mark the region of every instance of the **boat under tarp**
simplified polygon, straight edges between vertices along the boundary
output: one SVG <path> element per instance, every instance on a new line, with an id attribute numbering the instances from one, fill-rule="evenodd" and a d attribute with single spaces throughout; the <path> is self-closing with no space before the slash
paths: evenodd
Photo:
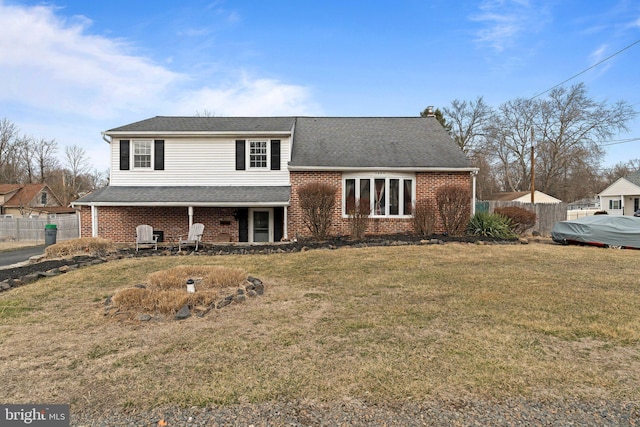
<path id="1" fill-rule="evenodd" d="M 586 244 L 601 246 L 610 246 L 640 249 L 640 217 L 625 216 L 595 215 L 573 220 L 556 222 L 553 227 L 551 234 L 553 241 L 565 244 L 571 243 Z"/>

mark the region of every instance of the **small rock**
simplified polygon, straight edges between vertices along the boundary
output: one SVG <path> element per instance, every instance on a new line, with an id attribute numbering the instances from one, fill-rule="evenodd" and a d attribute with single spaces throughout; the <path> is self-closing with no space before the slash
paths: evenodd
<path id="1" fill-rule="evenodd" d="M 257 296 L 257 292 L 254 290 L 249 290 L 248 289 L 247 294 L 249 297 L 253 297 Z"/>
<path id="2" fill-rule="evenodd" d="M 38 273 L 32 273 L 34 274 L 30 274 L 23 276 L 22 275 L 21 281 L 24 283 L 30 283 L 35 281 L 38 279 L 39 275 Z"/>
<path id="3" fill-rule="evenodd" d="M 217 309 L 220 309 L 230 304 L 232 300 L 233 299 L 228 299 L 224 298 L 226 299 L 220 301 L 216 306 Z"/>
<path id="4" fill-rule="evenodd" d="M 150 321 L 152 318 L 152 316 L 148 314 L 141 314 L 138 316 L 138 320 L 143 322 Z"/>
<path id="5" fill-rule="evenodd" d="M 259 295 L 264 295 L 264 286 L 261 282 L 260 284 L 256 284 L 255 292 Z"/>
<path id="6" fill-rule="evenodd" d="M 191 313 L 188 305 L 185 305 L 176 313 L 175 318 L 177 320 L 182 320 L 187 318 L 191 316 Z"/>
<path id="7" fill-rule="evenodd" d="M 137 284 L 133 286 L 136 288 L 142 289 L 146 289 L 146 285 L 144 284 Z"/>
<path id="8" fill-rule="evenodd" d="M 234 299 L 235 302 L 240 303 L 246 301 L 246 295 L 242 294 L 239 294 L 235 296 Z"/>

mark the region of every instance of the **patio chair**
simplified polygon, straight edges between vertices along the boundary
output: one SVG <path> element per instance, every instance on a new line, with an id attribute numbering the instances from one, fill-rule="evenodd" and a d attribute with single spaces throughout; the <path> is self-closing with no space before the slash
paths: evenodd
<path id="1" fill-rule="evenodd" d="M 158 236 L 153 234 L 153 228 L 149 225 L 140 225 L 136 227 L 136 251 L 138 251 L 141 246 L 152 246 L 157 251 L 157 244 Z"/>
<path id="2" fill-rule="evenodd" d="M 179 243 L 179 251 L 181 251 L 183 246 L 195 246 L 195 250 L 198 250 L 199 243 L 203 235 L 204 225 L 200 223 L 195 223 L 190 226 L 187 238 L 185 240 L 180 236 Z"/>

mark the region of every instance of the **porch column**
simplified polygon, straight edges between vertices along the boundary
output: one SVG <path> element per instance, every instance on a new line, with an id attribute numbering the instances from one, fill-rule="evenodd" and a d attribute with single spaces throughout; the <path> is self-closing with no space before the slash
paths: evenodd
<path id="1" fill-rule="evenodd" d="M 283 221 L 283 240 L 288 240 L 288 206 L 284 206 Z"/>
<path id="2" fill-rule="evenodd" d="M 190 228 L 193 223 L 193 206 L 189 206 L 188 209 L 189 222 L 189 226 Z"/>

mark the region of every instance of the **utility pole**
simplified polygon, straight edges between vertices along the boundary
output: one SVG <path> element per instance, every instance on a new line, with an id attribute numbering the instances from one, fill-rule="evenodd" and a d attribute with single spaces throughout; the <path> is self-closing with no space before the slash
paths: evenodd
<path id="1" fill-rule="evenodd" d="M 531 183 L 530 188 L 531 186 L 531 204 L 535 204 L 535 166 L 534 143 L 534 131 L 532 126 L 531 131 Z"/>

